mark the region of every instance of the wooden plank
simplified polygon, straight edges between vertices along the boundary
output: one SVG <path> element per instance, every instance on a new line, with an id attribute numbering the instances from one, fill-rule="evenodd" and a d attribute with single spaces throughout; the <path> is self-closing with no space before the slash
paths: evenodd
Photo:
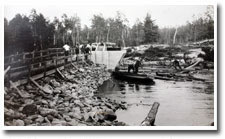
<path id="1" fill-rule="evenodd" d="M 43 90 L 43 89 L 32 77 L 28 78 L 30 79 L 30 81 L 40 89 Z"/>
<path id="2" fill-rule="evenodd" d="M 63 78 L 65 78 L 65 77 L 57 67 L 56 69 L 57 73 Z"/>
<path id="3" fill-rule="evenodd" d="M 20 96 L 20 97 L 25 98 L 27 98 L 31 96 L 29 94 L 24 92 L 22 93 L 12 81 L 10 79 L 9 83 L 10 81 L 10 86 L 15 89 Z"/>
<path id="4" fill-rule="evenodd" d="M 49 93 L 41 86 L 31 77 L 29 78 L 31 82 L 35 85 L 41 90 L 46 93 Z"/>
<path id="5" fill-rule="evenodd" d="M 141 126 L 154 126 L 155 121 L 157 112 L 158 112 L 158 109 L 160 105 L 158 102 L 154 102 L 154 103 L 150 111 L 145 119 L 141 124 Z"/>
<path id="6" fill-rule="evenodd" d="M 4 77 L 10 69 L 12 67 L 8 66 L 6 70 L 4 72 Z"/>

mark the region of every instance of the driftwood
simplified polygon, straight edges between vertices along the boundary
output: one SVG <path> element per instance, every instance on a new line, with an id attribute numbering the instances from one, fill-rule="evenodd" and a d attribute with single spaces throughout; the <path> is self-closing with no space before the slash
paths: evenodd
<path id="1" fill-rule="evenodd" d="M 156 115 L 158 111 L 158 109 L 160 105 L 158 102 L 154 102 L 154 103 L 150 111 L 145 119 L 141 124 L 141 126 L 154 126 Z"/>

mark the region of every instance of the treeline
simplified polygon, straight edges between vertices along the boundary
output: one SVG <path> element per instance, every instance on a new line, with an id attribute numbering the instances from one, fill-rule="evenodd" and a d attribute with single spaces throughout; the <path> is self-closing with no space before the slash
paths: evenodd
<path id="1" fill-rule="evenodd" d="M 102 14 L 93 15 L 91 21 L 91 25 L 89 28 L 87 25 L 81 26 L 81 21 L 80 17 L 76 15 L 69 17 L 64 13 L 61 18 L 55 17 L 52 22 L 41 13 L 37 13 L 34 8 L 28 16 L 24 15 L 17 14 L 13 19 L 9 21 L 5 18 L 4 21 L 4 41 L 5 55 L 8 55 L 16 53 L 46 49 L 50 47 L 62 47 L 66 43 L 72 46 L 76 46 L 76 44 L 90 43 L 97 42 L 115 42 L 119 47 L 132 46 L 137 46 L 142 44 L 159 43 L 165 44 L 169 44 L 173 43 L 174 36 L 176 28 L 165 28 L 159 29 L 155 22 L 151 17 L 151 16 L 148 12 L 143 22 L 137 19 L 134 25 L 129 26 L 129 22 L 125 15 L 118 11 L 113 18 L 104 18 Z M 176 43 L 185 43 L 187 42 L 213 38 L 214 30 L 214 22 L 212 14 L 213 9 L 209 8 L 205 14 L 205 16 L 195 20 L 193 22 L 177 28 Z"/>
<path id="2" fill-rule="evenodd" d="M 159 43 L 164 44 L 172 44 L 174 40 L 174 35 L 177 29 L 177 33 L 175 39 L 175 43 L 178 44 L 190 42 L 194 42 L 203 40 L 208 39 L 213 39 L 214 37 L 214 16 L 213 12 L 214 12 L 213 6 L 208 6 L 206 12 L 201 17 L 197 18 L 193 15 L 193 18 L 196 18 L 191 22 L 187 21 L 186 25 L 183 25 L 176 28 L 172 27 L 173 28 L 163 28 L 159 30 L 160 37 L 159 39 Z"/>
<path id="3" fill-rule="evenodd" d="M 137 22 L 131 29 L 128 25 L 128 21 L 124 14 L 117 12 L 115 18 L 109 18 L 105 19 L 102 14 L 94 15 L 91 20 L 91 28 L 84 24 L 84 27 L 81 27 L 81 22 L 80 18 L 76 15 L 69 17 L 65 14 L 62 15 L 61 19 L 55 17 L 53 21 L 51 22 L 41 13 L 38 14 L 34 8 L 28 16 L 17 14 L 13 19 L 9 21 L 5 18 L 4 23 L 5 31 L 4 29 L 5 42 L 5 55 L 27 51 L 32 51 L 45 49 L 51 47 L 62 47 L 66 43 L 72 46 L 76 46 L 76 44 L 90 43 L 97 42 L 114 42 L 120 47 L 143 44 L 144 43 L 153 43 L 157 42 L 159 36 L 158 33 L 158 26 L 156 26 L 151 18 L 150 14 L 147 14 L 144 22 L 143 27 L 139 28 L 139 24 L 143 24 L 141 22 Z"/>

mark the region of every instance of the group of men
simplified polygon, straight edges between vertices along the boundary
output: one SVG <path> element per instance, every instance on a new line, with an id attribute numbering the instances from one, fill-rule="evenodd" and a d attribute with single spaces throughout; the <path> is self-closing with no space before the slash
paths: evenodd
<path id="1" fill-rule="evenodd" d="M 143 59 L 144 58 L 136 58 L 133 63 L 128 64 L 128 73 L 130 73 L 132 69 L 133 73 L 138 74 L 139 70 L 139 67 L 144 65 L 142 63 Z M 181 71 L 179 70 L 183 70 L 182 69 L 178 60 L 176 59 L 174 59 L 172 63 L 172 64 L 175 69 Z M 119 72 L 119 66 L 117 66 L 115 70 L 117 72 Z"/>
<path id="2" fill-rule="evenodd" d="M 85 58 L 85 60 L 88 60 L 89 56 L 90 55 L 92 50 L 91 45 L 91 43 L 87 43 L 89 44 L 85 44 L 79 45 L 78 43 L 75 47 L 76 60 L 77 62 L 79 58 L 79 54 L 84 54 Z M 65 59 L 65 63 L 69 62 L 68 61 L 68 55 L 69 57 L 71 47 L 67 44 L 69 43 L 65 43 L 65 45 L 63 47 L 65 55 L 67 58 Z"/>

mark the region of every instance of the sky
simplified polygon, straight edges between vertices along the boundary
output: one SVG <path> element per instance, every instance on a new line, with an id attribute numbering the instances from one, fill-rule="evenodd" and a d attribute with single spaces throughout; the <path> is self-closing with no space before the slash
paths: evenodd
<path id="1" fill-rule="evenodd" d="M 184 24 L 188 21 L 194 20 L 193 15 L 195 15 L 195 18 L 202 16 L 206 10 L 207 5 L 98 5 L 93 5 L 4 5 L 4 17 L 10 20 L 18 13 L 29 16 L 32 8 L 36 9 L 37 13 L 41 13 L 51 21 L 56 17 L 61 18 L 62 14 L 65 13 L 70 17 L 76 14 L 81 18 L 81 24 L 89 26 L 91 25 L 91 19 L 95 13 L 96 14 L 102 13 L 105 18 L 111 17 L 115 17 L 116 11 L 120 11 L 125 15 L 129 22 L 128 26 L 132 26 L 138 18 L 143 22 L 147 13 L 150 13 L 151 17 L 160 28 L 167 27 L 176 27 Z"/>

